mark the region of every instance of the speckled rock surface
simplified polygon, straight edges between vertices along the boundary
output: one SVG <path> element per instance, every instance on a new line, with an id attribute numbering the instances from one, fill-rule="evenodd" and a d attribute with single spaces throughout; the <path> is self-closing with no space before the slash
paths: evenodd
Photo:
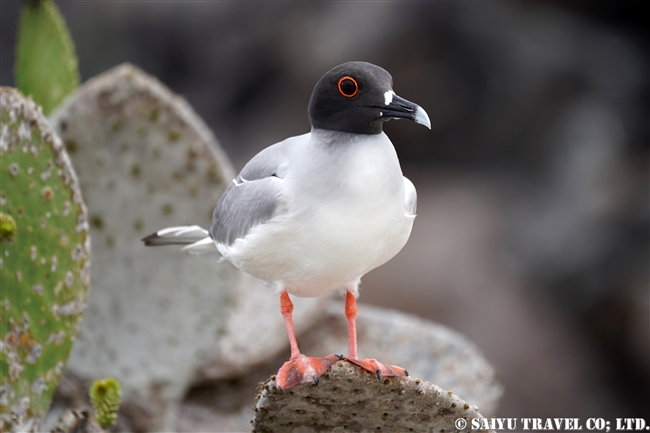
<path id="1" fill-rule="evenodd" d="M 132 408 L 143 430 L 166 429 L 172 423 L 178 402 L 191 383 L 210 377 L 221 377 L 282 349 L 287 344 L 276 297 L 272 290 L 256 280 L 246 277 L 227 262 L 218 263 L 218 254 L 191 256 L 174 248 L 145 248 L 139 239 L 164 227 L 194 224 L 208 226 L 213 209 L 222 191 L 233 176 L 233 170 L 212 134 L 184 100 L 175 95 L 154 78 L 129 65 L 121 65 L 87 82 L 65 100 L 50 118 L 67 147 L 80 179 L 82 190 L 89 198 L 87 205 L 96 261 L 92 270 L 93 294 L 89 299 L 88 314 L 68 366 L 69 370 L 87 384 L 99 377 L 115 377 L 123 384 L 125 410 Z M 298 327 L 317 319 L 312 303 L 296 311 Z M 244 340 L 239 328 L 259 328 L 257 335 L 260 345 Z"/>
<path id="2" fill-rule="evenodd" d="M 90 240 L 85 209 L 76 175 L 60 140 L 37 105 L 14 89 L 0 88 L 1 123 L 0 138 L 0 225 L 0 376 L 0 431 L 23 432 L 38 431 L 77 335 L 85 306 L 90 282 Z"/>
<path id="3" fill-rule="evenodd" d="M 359 432 L 376 431 L 399 432 L 451 432 L 458 431 L 455 426 L 456 420 L 461 417 L 470 422 L 476 418 L 483 418 L 476 408 L 467 403 L 451 392 L 427 382 L 413 377 L 387 378 L 380 380 L 375 376 L 345 361 L 337 361 L 321 379 L 319 385 L 302 385 L 287 391 L 278 391 L 273 378 L 263 385 L 252 422 L 254 432 L 283 432 L 302 433 L 322 431 L 335 432 Z"/>

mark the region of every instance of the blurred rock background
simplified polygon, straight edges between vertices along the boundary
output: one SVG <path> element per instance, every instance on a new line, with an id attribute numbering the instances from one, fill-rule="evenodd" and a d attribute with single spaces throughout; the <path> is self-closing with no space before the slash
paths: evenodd
<path id="1" fill-rule="evenodd" d="M 379 64 L 392 73 L 397 93 L 425 107 L 432 121 L 432 131 L 392 121 L 384 127 L 397 148 L 405 175 L 417 186 L 420 211 L 409 243 L 395 259 L 364 277 L 360 301 L 414 313 L 457 329 L 475 342 L 495 366 L 507 389 L 498 415 L 524 417 L 639 417 L 650 407 L 649 181 L 648 174 L 648 20 L 638 3 L 626 2 L 326 2 L 140 2 L 58 2 L 75 41 L 83 80 L 125 61 L 134 63 L 185 97 L 214 131 L 237 169 L 262 148 L 289 136 L 308 132 L 307 104 L 313 85 L 326 70 L 347 60 L 364 60 Z M 1 85 L 12 85 L 16 28 L 21 2 L 1 2 Z"/>

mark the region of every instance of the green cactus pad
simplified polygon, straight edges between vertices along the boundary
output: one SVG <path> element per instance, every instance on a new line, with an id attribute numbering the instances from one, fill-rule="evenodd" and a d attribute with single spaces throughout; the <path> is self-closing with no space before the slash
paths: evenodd
<path id="1" fill-rule="evenodd" d="M 0 211 L 2 218 L 2 239 L 0 243 L 0 370 L 3 379 L 0 389 L 0 431 L 34 431 L 38 429 L 42 418 L 46 412 L 77 333 L 89 286 L 90 244 L 85 209 L 76 177 L 64 148 L 35 103 L 10 88 L 0 88 L 1 116 L 0 141 Z"/>
<path id="2" fill-rule="evenodd" d="M 36 2 L 25 1 L 21 15 L 16 52 L 15 76 L 18 88 L 25 94 L 33 98 L 43 109 L 46 114 L 50 113 L 66 95 L 76 88 L 79 82 L 79 76 L 76 57 L 73 43 L 65 22 L 56 5 L 50 0 L 44 0 Z"/>

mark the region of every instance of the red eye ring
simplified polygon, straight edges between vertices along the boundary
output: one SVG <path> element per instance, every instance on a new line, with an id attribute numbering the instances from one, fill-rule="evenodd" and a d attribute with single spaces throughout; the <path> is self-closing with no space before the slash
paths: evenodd
<path id="1" fill-rule="evenodd" d="M 359 87 L 357 81 L 353 78 L 349 76 L 343 76 L 338 82 L 338 88 L 340 93 L 344 96 L 348 98 L 352 98 L 353 97 L 358 93 Z M 346 93 L 342 88 L 342 84 L 347 81 L 351 81 L 354 85 L 354 91 L 351 93 Z"/>

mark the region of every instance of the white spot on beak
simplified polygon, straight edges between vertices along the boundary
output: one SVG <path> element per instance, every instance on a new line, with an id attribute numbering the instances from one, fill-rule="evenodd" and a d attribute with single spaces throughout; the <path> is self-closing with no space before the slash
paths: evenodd
<path id="1" fill-rule="evenodd" d="M 394 91 L 390 90 L 384 93 L 385 102 L 385 105 L 389 105 L 392 101 L 394 95 L 395 95 Z"/>

